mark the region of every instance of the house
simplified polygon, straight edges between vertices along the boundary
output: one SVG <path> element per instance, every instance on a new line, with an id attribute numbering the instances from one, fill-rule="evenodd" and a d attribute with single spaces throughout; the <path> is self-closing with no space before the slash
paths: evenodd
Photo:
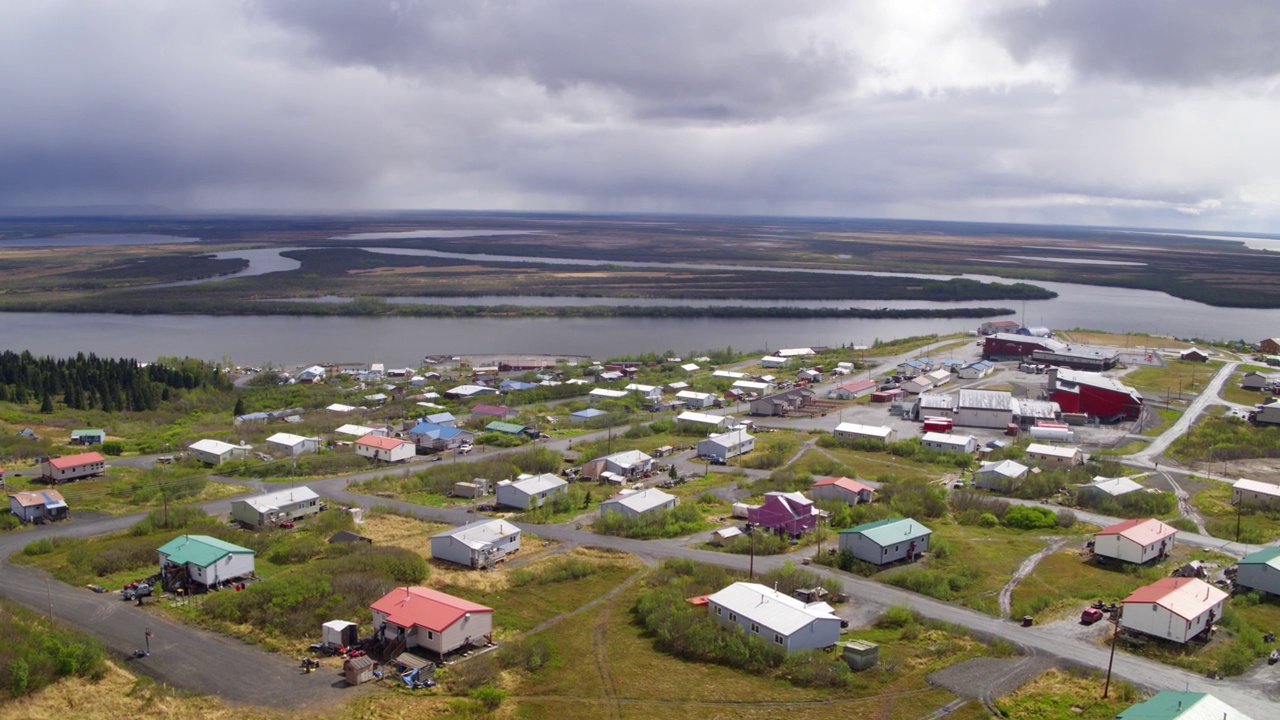
<path id="1" fill-rule="evenodd" d="M 818 512 L 812 500 L 797 492 L 786 492 L 773 491 L 765 493 L 763 504 L 750 507 L 748 511 L 748 523 L 779 533 L 798 536 L 813 530 L 816 525 Z"/>
<path id="2" fill-rule="evenodd" d="M 811 348 L 785 348 L 775 351 L 774 355 L 778 357 L 801 357 L 815 355 L 816 351 Z"/>
<path id="3" fill-rule="evenodd" d="M 926 392 L 930 390 L 934 387 L 934 382 L 925 375 L 920 375 L 909 380 L 901 384 L 900 389 L 909 394 L 918 395 Z"/>
<path id="4" fill-rule="evenodd" d="M 165 579 L 164 587 L 184 586 L 189 588 L 194 582 L 206 588 L 253 575 L 255 568 L 254 551 L 210 536 L 202 535 L 180 535 L 157 549 L 160 570 Z"/>
<path id="5" fill-rule="evenodd" d="M 1259 391 L 1265 390 L 1273 384 L 1270 377 L 1259 372 L 1253 371 L 1245 374 L 1239 386 L 1244 390 Z"/>
<path id="6" fill-rule="evenodd" d="M 1078 487 L 1076 491 L 1077 496 L 1082 504 L 1089 503 L 1095 504 L 1108 500 L 1113 500 L 1121 504 L 1125 503 L 1131 494 L 1144 490 L 1142 485 L 1127 477 L 1109 478 L 1099 476 L 1094 478 L 1092 482 Z"/>
<path id="7" fill-rule="evenodd" d="M 849 440 L 871 440 L 886 444 L 895 440 L 896 434 L 892 428 L 885 426 L 873 426 L 854 423 L 840 423 L 834 428 L 833 435 L 838 438 Z"/>
<path id="8" fill-rule="evenodd" d="M 876 390 L 876 385 L 874 381 L 865 379 L 859 380 L 851 380 L 838 384 L 832 393 L 834 397 L 844 400 L 854 400 L 869 395 Z"/>
<path id="9" fill-rule="evenodd" d="M 350 437 L 357 438 L 372 434 L 385 434 L 385 431 L 378 430 L 372 427 L 354 424 L 344 424 L 335 430 L 335 435 L 345 435 Z"/>
<path id="10" fill-rule="evenodd" d="M 583 410 L 577 411 L 570 414 L 570 421 L 574 423 L 585 423 L 598 417 L 607 416 L 607 412 L 597 408 L 588 408 Z"/>
<path id="11" fill-rule="evenodd" d="M 985 377 L 994 371 L 994 366 L 990 361 L 980 360 L 960 366 L 957 370 L 957 376 L 961 379 L 969 380 L 978 379 Z"/>
<path id="12" fill-rule="evenodd" d="M 1121 627 L 1179 643 L 1185 643 L 1212 628 L 1214 622 L 1222 617 L 1223 604 L 1228 594 L 1197 578 L 1168 577 L 1138 589 L 1122 600 Z"/>
<path id="13" fill-rule="evenodd" d="M 474 433 L 466 429 L 450 426 L 435 425 L 428 423 L 420 423 L 409 431 L 410 437 L 419 447 L 432 452 L 437 452 L 461 447 L 472 444 L 474 440 Z"/>
<path id="14" fill-rule="evenodd" d="M 1280 354 L 1280 338 L 1268 338 L 1258 342 L 1258 349 L 1260 353 L 1273 355 Z"/>
<path id="15" fill-rule="evenodd" d="M 68 506 L 63 497 L 58 491 L 50 489 L 41 491 L 20 491 L 9 495 L 11 513 L 17 516 L 21 522 L 28 523 L 60 520 L 66 518 L 68 513 Z"/>
<path id="16" fill-rule="evenodd" d="M 1162 690 L 1143 702 L 1137 703 L 1116 715 L 1115 720 L 1252 720 L 1252 719 L 1214 696 L 1206 693 Z"/>
<path id="17" fill-rule="evenodd" d="M 741 372 L 725 370 L 714 370 L 711 377 L 735 380 L 745 379 L 747 375 Z"/>
<path id="18" fill-rule="evenodd" d="M 998 333 L 1013 333 L 1017 331 L 1020 326 L 1017 322 L 1008 320 L 1002 320 L 1000 321 L 991 321 L 985 322 L 979 326 L 978 331 L 982 335 L 990 335 Z"/>
<path id="19" fill-rule="evenodd" d="M 604 388 L 594 388 L 588 394 L 588 400 L 594 402 L 598 400 L 618 400 L 625 399 L 629 394 L 627 391 Z"/>
<path id="20" fill-rule="evenodd" d="M 823 380 L 823 376 L 821 372 L 815 369 L 810 368 L 806 368 L 799 371 L 796 376 L 797 381 L 808 383 L 821 383 Z"/>
<path id="21" fill-rule="evenodd" d="M 932 531 L 912 519 L 892 518 L 859 525 L 839 532 L 839 547 L 841 551 L 848 550 L 858 559 L 877 565 L 883 565 L 902 559 L 912 560 L 928 550 L 930 536 Z"/>
<path id="22" fill-rule="evenodd" d="M 661 400 L 662 390 L 660 386 L 633 383 L 625 386 L 624 389 L 627 392 L 632 392 L 637 394 L 645 400 L 651 402 Z"/>
<path id="23" fill-rule="evenodd" d="M 1280 397 L 1269 397 L 1266 401 L 1255 406 L 1255 410 L 1248 416 L 1250 421 L 1257 424 L 1280 424 Z"/>
<path id="24" fill-rule="evenodd" d="M 933 432 L 926 432 L 921 439 L 921 444 L 924 449 L 936 452 L 960 454 L 971 454 L 977 451 L 977 440 L 972 436 Z"/>
<path id="25" fill-rule="evenodd" d="M 872 501 L 874 492 L 871 487 L 846 477 L 828 477 L 817 479 L 809 493 L 815 500 L 819 499 L 836 501 L 851 505 L 862 503 L 868 503 Z"/>
<path id="26" fill-rule="evenodd" d="M 318 513 L 320 509 L 320 500 L 318 495 L 307 486 L 266 493 L 250 498 L 231 501 L 231 518 L 246 527 L 254 529 L 277 524 L 283 521 L 296 521 Z"/>
<path id="27" fill-rule="evenodd" d="M 423 421 L 430 424 L 448 427 L 454 427 L 456 422 L 456 418 L 451 412 L 446 411 L 430 414 L 424 417 Z"/>
<path id="28" fill-rule="evenodd" d="M 342 414 L 351 412 L 357 409 L 356 407 L 339 403 L 335 403 L 325 407 L 326 411 Z"/>
<path id="29" fill-rule="evenodd" d="M 287 433 L 276 433 L 266 439 L 267 450 L 273 454 L 279 454 L 294 456 L 309 452 L 317 452 L 320 442 L 319 438 L 310 438 Z"/>
<path id="30" fill-rule="evenodd" d="M 1004 429 L 1014 420 L 1014 400 L 1010 392 L 1002 391 L 962 389 L 957 394 L 954 416 L 954 422 L 956 426 Z"/>
<path id="31" fill-rule="evenodd" d="M 500 394 L 497 389 L 481 385 L 469 384 L 465 384 L 449 389 L 444 392 L 444 396 L 460 399 L 466 399 L 483 396 L 496 395 Z"/>
<path id="32" fill-rule="evenodd" d="M 1179 359 L 1184 361 L 1205 362 L 1209 361 L 1209 355 L 1204 351 L 1199 350 L 1198 348 L 1192 347 L 1179 352 Z"/>
<path id="33" fill-rule="evenodd" d="M 1143 407 L 1143 396 L 1136 390 L 1124 385 L 1115 379 L 1096 373 L 1070 370 L 1065 368 L 1050 368 L 1047 388 L 1049 400 L 1058 404 L 1062 411 L 1068 413 L 1082 413 L 1095 416 L 1105 421 L 1125 419 L 1137 419 Z"/>
<path id="34" fill-rule="evenodd" d="M 1238 505 L 1243 502 L 1245 506 L 1280 507 L 1280 486 L 1272 483 L 1242 479 L 1233 484 L 1232 497 L 1232 505 Z"/>
<path id="35" fill-rule="evenodd" d="M 536 383 L 532 383 L 510 379 L 506 379 L 499 383 L 499 391 L 504 394 L 513 392 L 517 392 L 536 389 L 540 386 Z"/>
<path id="36" fill-rule="evenodd" d="M 1028 461 L 1035 464 L 1045 466 L 1074 467 L 1084 464 L 1084 454 L 1079 448 L 1068 446 L 1057 446 L 1038 443 L 1030 443 L 1025 450 L 1025 456 Z"/>
<path id="37" fill-rule="evenodd" d="M 702 409 L 713 407 L 720 403 L 720 397 L 713 393 L 705 393 L 687 390 L 681 390 L 675 394 L 675 400 L 685 403 L 686 406 L 691 408 Z"/>
<path id="38" fill-rule="evenodd" d="M 732 458 L 747 453 L 754 449 L 755 438 L 744 429 L 739 428 L 722 433 L 712 435 L 698 442 L 696 448 L 697 456 L 714 462 L 725 463 Z"/>
<path id="39" fill-rule="evenodd" d="M 518 479 L 516 481 L 504 480 L 498 482 L 496 488 L 496 504 L 523 510 L 540 507 L 550 498 L 568 493 L 568 482 L 550 473 Z"/>
<path id="40" fill-rule="evenodd" d="M 676 418 L 677 423 L 688 423 L 701 426 L 705 426 L 711 430 L 722 431 L 728 428 L 732 420 L 728 417 L 695 412 L 686 411 L 679 414 Z"/>
<path id="41" fill-rule="evenodd" d="M 521 548 L 521 530 L 507 521 L 499 519 L 477 521 L 433 535 L 430 540 L 432 558 L 451 562 L 471 568 L 487 569 Z"/>
<path id="42" fill-rule="evenodd" d="M 778 369 L 783 368 L 789 363 L 789 359 L 775 356 L 766 356 L 761 358 L 760 364 L 763 369 Z"/>
<path id="43" fill-rule="evenodd" d="M 106 439 L 106 434 L 105 430 L 99 429 L 78 429 L 70 431 L 70 445 L 80 445 L 85 446 L 104 443 Z"/>
<path id="44" fill-rule="evenodd" d="M 674 509 L 678 502 L 677 497 L 656 488 L 651 488 L 643 490 L 627 492 L 617 495 L 602 502 L 599 509 L 601 518 L 610 513 L 616 513 L 632 520 L 638 519 L 648 514 Z"/>
<path id="45" fill-rule="evenodd" d="M 300 383 L 307 383 L 307 384 L 324 382 L 326 375 L 326 369 L 317 365 L 313 365 L 299 371 L 295 376 L 296 381 Z"/>
<path id="46" fill-rule="evenodd" d="M 950 383 L 952 379 L 952 374 L 950 370 L 945 368 L 940 368 L 926 373 L 923 377 L 931 381 L 933 389 Z"/>
<path id="47" fill-rule="evenodd" d="M 617 453 L 591 461 L 600 465 L 600 472 L 610 472 L 627 477 L 635 477 L 644 475 L 652 470 L 654 463 L 653 458 L 644 452 L 637 450 L 630 450 Z"/>
<path id="48" fill-rule="evenodd" d="M 416 447 L 414 443 L 406 440 L 370 434 L 359 438 L 355 443 L 355 451 L 357 455 L 377 461 L 392 463 L 407 461 L 416 456 Z"/>
<path id="49" fill-rule="evenodd" d="M 831 606 L 822 601 L 807 603 L 763 585 L 749 582 L 736 582 L 706 598 L 709 616 L 728 627 L 738 627 L 749 635 L 756 636 L 789 652 L 832 647 L 839 639 L 842 620 L 833 613 Z"/>
<path id="50" fill-rule="evenodd" d="M 1156 519 L 1130 519 L 1103 529 L 1094 534 L 1094 552 L 1097 556 L 1119 560 L 1136 564 L 1141 564 L 1167 556 L 1173 549 L 1177 533 L 1176 529 Z"/>
<path id="51" fill-rule="evenodd" d="M 696 372 L 701 369 L 700 366 L 694 363 L 687 363 L 680 366 L 680 369 L 687 373 L 692 373 Z"/>
<path id="52" fill-rule="evenodd" d="M 46 459 L 42 464 L 42 477 L 47 481 L 54 484 L 102 474 L 105 470 L 105 458 L 97 452 L 91 452 L 69 456 Z"/>
<path id="53" fill-rule="evenodd" d="M 489 422 L 485 427 L 485 431 L 509 435 L 520 435 L 526 433 L 527 429 L 526 426 L 520 424 L 498 421 Z"/>
<path id="54" fill-rule="evenodd" d="M 785 416 L 790 412 L 803 408 L 812 402 L 815 396 L 812 390 L 805 388 L 793 388 L 752 400 L 750 404 L 750 411 L 751 415 L 768 416 Z"/>
<path id="55" fill-rule="evenodd" d="M 983 463 L 974 473 L 974 483 L 978 487 L 1004 492 L 1009 492 L 1025 478 L 1029 468 L 1013 460 L 1003 460 L 1003 461 Z"/>
<path id="56" fill-rule="evenodd" d="M 1280 595 L 1280 547 L 1264 547 L 1263 549 L 1245 556 L 1237 562 L 1237 572 L 1234 582 L 1236 586 L 1257 590 L 1274 595 Z"/>
<path id="57" fill-rule="evenodd" d="M 494 609 L 424 587 L 397 587 L 370 606 L 376 638 L 390 642 L 395 655 L 408 649 L 419 648 L 435 653 L 440 660 L 453 651 L 475 645 L 487 645 L 492 641 Z"/>

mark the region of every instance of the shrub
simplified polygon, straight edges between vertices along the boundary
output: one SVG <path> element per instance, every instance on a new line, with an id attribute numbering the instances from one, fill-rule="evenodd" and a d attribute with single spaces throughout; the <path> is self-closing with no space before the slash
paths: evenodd
<path id="1" fill-rule="evenodd" d="M 911 608 L 899 605 L 895 605 L 890 607 L 883 612 L 876 621 L 875 626 L 881 628 L 901 628 L 917 622 L 916 612 Z"/>
<path id="2" fill-rule="evenodd" d="M 593 527 L 597 533 L 639 539 L 672 538 L 691 534 L 704 529 L 707 525 L 696 504 L 682 504 L 670 509 L 652 512 L 636 517 L 629 517 L 616 512 L 607 512 L 596 520 Z M 718 502 L 718 498 L 711 494 L 710 503 Z"/>
<path id="3" fill-rule="evenodd" d="M 21 521 L 16 515 L 10 514 L 6 514 L 4 515 L 0 515 L 0 532 L 12 530 L 17 528 L 21 525 Z"/>
<path id="4" fill-rule="evenodd" d="M 999 525 L 999 519 L 993 513 L 982 513 L 977 520 L 978 525 L 985 528 L 993 528 Z"/>
<path id="5" fill-rule="evenodd" d="M 123 441 L 113 440 L 103 442 L 100 446 L 102 453 L 109 456 L 120 456 L 124 451 L 124 445 Z"/>
<path id="6" fill-rule="evenodd" d="M 535 672 L 552 660 L 553 649 L 549 642 L 542 635 L 535 635 L 504 644 L 496 654 L 496 660 L 501 667 L 509 669 L 518 668 L 530 672 Z"/>
<path id="7" fill-rule="evenodd" d="M 505 699 L 506 693 L 499 689 L 489 685 L 470 690 L 469 697 L 481 703 L 487 710 L 491 712 L 497 709 Z"/>
<path id="8" fill-rule="evenodd" d="M 486 686 L 492 687 L 499 679 L 499 671 L 492 657 L 488 655 L 483 655 L 455 664 L 449 667 L 446 679 L 446 685 L 452 694 L 469 695 L 474 691 Z"/>
<path id="9" fill-rule="evenodd" d="M 1004 520 L 1006 526 L 1026 530 L 1052 528 L 1057 526 L 1058 519 L 1056 513 L 1047 508 L 1032 506 L 1014 506 L 1009 509 Z"/>
<path id="10" fill-rule="evenodd" d="M 852 674 L 848 665 L 839 658 L 820 650 L 812 650 L 800 652 L 793 652 L 786 657 L 782 667 L 782 675 L 795 685 L 807 687 L 823 687 L 844 688 L 851 684 Z"/>
<path id="11" fill-rule="evenodd" d="M 1063 509 L 1057 512 L 1057 525 L 1062 528 L 1073 528 L 1078 522 L 1078 518 L 1074 511 L 1067 509 Z"/>

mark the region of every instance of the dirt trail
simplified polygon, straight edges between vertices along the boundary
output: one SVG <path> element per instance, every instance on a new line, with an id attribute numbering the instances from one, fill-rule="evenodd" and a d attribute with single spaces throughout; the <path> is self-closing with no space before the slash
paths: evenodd
<path id="1" fill-rule="evenodd" d="M 1193 505 L 1189 502 L 1190 497 L 1188 493 L 1181 488 L 1171 474 L 1162 472 L 1160 473 L 1170 485 L 1176 497 L 1180 515 L 1194 523 L 1199 534 L 1209 536 L 1202 517 Z"/>
<path id="2" fill-rule="evenodd" d="M 1070 538 L 1056 537 L 1050 537 L 1051 541 L 1045 548 L 1030 556 L 1021 564 L 1007 583 L 1000 591 L 998 596 L 1001 618 L 1008 618 L 1011 614 L 1011 600 L 1013 591 L 1020 582 L 1033 571 L 1041 559 L 1057 551 L 1070 541 Z"/>

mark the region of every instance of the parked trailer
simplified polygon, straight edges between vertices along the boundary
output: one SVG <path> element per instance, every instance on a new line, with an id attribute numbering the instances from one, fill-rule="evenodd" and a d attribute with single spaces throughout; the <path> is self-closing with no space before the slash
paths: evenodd
<path id="1" fill-rule="evenodd" d="M 1054 442 L 1071 442 L 1075 440 L 1075 434 L 1066 426 L 1041 426 L 1037 425 L 1030 428 L 1030 434 L 1033 439 Z"/>
<path id="2" fill-rule="evenodd" d="M 925 417 L 923 423 L 923 428 L 925 432 L 939 432 L 944 433 L 953 430 L 953 421 L 947 418 L 929 417 Z"/>

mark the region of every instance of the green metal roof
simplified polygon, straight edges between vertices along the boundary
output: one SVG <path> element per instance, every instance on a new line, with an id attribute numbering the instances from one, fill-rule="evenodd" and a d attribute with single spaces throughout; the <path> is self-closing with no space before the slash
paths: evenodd
<path id="1" fill-rule="evenodd" d="M 157 552 L 165 554 L 170 562 L 184 565 L 190 563 L 200 567 L 207 567 L 228 554 L 254 554 L 253 550 L 239 546 L 206 535 L 180 535 L 159 548 Z"/>
<path id="2" fill-rule="evenodd" d="M 1160 691 L 1145 702 L 1136 704 L 1121 712 L 1116 716 L 1116 720 L 1175 720 L 1206 697 L 1207 693 L 1167 691 Z"/>
<path id="3" fill-rule="evenodd" d="M 1275 564 L 1271 562 L 1280 556 L 1280 547 L 1268 547 L 1248 555 L 1240 559 L 1237 564 Z"/>
<path id="4" fill-rule="evenodd" d="M 76 438 L 88 435 L 97 436 L 105 436 L 105 431 L 101 429 L 77 429 L 71 431 L 71 437 Z"/>
<path id="5" fill-rule="evenodd" d="M 525 426 L 517 424 L 498 421 L 490 422 L 486 427 L 486 430 L 511 434 L 517 434 L 521 433 L 525 430 Z"/>
<path id="6" fill-rule="evenodd" d="M 932 531 L 910 518 L 891 518 L 867 523 L 841 531 L 839 534 L 861 534 L 879 545 L 884 546 L 907 539 L 929 535 Z"/>

